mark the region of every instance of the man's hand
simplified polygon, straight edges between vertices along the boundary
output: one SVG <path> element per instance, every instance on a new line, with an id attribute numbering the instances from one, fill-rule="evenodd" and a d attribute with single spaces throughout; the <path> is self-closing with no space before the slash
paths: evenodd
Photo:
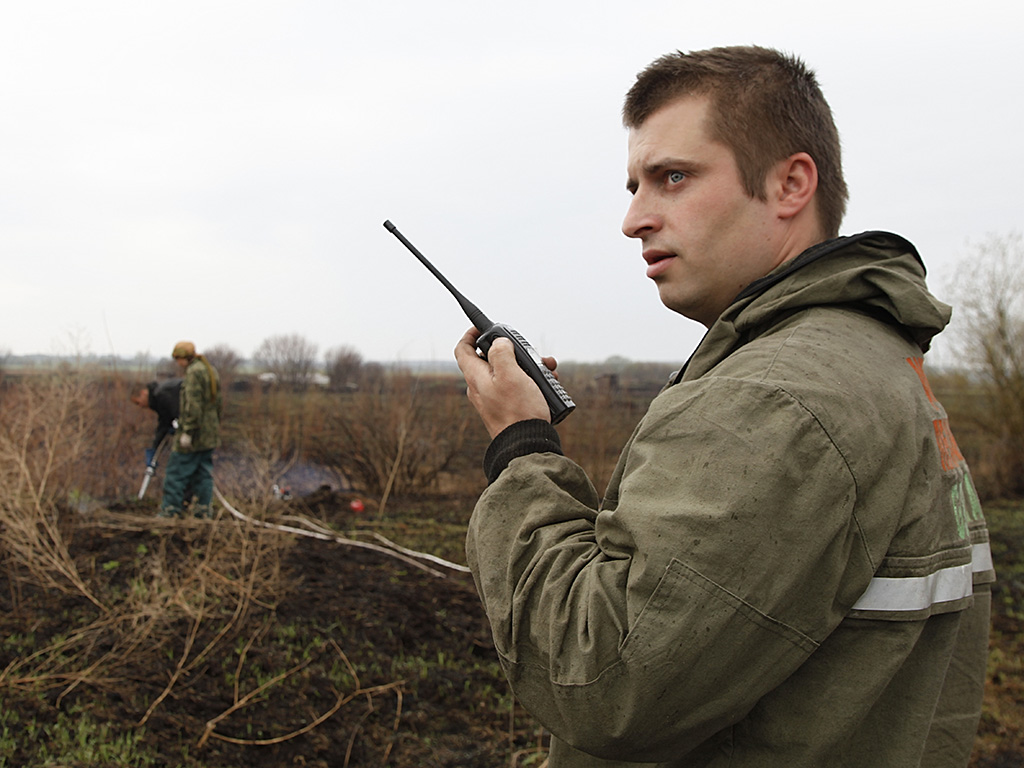
<path id="1" fill-rule="evenodd" d="M 516 361 L 512 342 L 504 338 L 495 339 L 489 350 L 488 359 L 481 358 L 476 349 L 475 343 L 481 332 L 472 327 L 460 340 L 455 349 L 455 357 L 467 383 L 469 399 L 480 415 L 489 434 L 493 438 L 510 425 L 519 421 L 534 419 L 550 420 L 550 412 L 543 394 L 526 373 L 520 369 Z M 553 371 L 556 365 L 554 358 L 542 358 L 545 365 Z"/>
<path id="2" fill-rule="evenodd" d="M 181 448 L 186 449 L 190 449 L 192 445 L 192 440 L 191 435 L 183 432 L 180 436 L 179 440 L 179 444 Z"/>

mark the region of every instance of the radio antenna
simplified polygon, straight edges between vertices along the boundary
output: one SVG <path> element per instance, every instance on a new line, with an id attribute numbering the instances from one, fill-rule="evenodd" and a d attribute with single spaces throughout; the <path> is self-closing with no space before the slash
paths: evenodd
<path id="1" fill-rule="evenodd" d="M 483 334 L 494 325 L 478 307 L 469 300 L 458 290 L 449 281 L 396 227 L 390 220 L 385 220 L 383 226 L 400 240 L 417 258 L 449 291 L 455 298 L 475 327 Z"/>

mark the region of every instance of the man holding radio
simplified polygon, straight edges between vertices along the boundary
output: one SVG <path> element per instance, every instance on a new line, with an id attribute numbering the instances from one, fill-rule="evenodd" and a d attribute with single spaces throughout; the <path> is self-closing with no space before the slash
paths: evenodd
<path id="1" fill-rule="evenodd" d="M 923 370 L 923 353 L 949 320 L 950 309 L 928 293 L 920 256 L 904 238 L 879 231 L 837 238 L 846 200 L 837 130 L 813 73 L 795 58 L 762 48 L 738 47 L 664 56 L 641 73 L 626 99 L 623 119 L 629 131 L 627 187 L 633 196 L 622 231 L 641 242 L 646 269 L 665 305 L 709 328 L 689 361 L 654 401 L 625 448 L 602 500 L 580 467 L 563 455 L 542 394 L 516 365 L 510 344 L 496 340 L 486 361 L 475 351 L 476 330 L 468 331 L 455 350 L 473 402 L 493 439 L 484 460 L 489 485 L 476 506 L 467 538 L 467 553 L 504 669 L 519 700 L 552 732 L 550 768 L 657 765 L 678 767 L 967 766 L 977 725 L 986 666 L 991 565 L 985 524 L 969 472 Z"/>

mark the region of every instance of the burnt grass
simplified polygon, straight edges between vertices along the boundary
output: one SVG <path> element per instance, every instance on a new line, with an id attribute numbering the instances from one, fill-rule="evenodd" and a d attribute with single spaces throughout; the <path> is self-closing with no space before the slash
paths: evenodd
<path id="1" fill-rule="evenodd" d="M 306 537 L 290 537 L 279 563 L 280 585 L 275 595 L 252 601 L 241 619 L 229 622 L 232 605 L 198 623 L 183 615 L 100 669 L 81 672 L 116 644 L 96 607 L 80 595 L 31 585 L 9 565 L 0 572 L 0 670 L 90 623 L 100 621 L 85 650 L 62 667 L 54 680 L 35 673 L 32 663 L 8 672 L 8 685 L 0 685 L 0 710 L 19 712 L 18 726 L 58 727 L 60 713 L 87 714 L 110 735 L 132 733 L 138 737 L 137 759 L 108 764 L 232 768 L 283 766 L 500 766 L 537 764 L 541 735 L 533 720 L 515 705 L 499 667 L 482 608 L 469 574 L 451 571 L 442 579 L 384 554 Z M 203 527 L 233 524 L 224 520 L 182 526 L 146 524 L 147 518 L 131 508 L 86 520 L 68 519 L 65 532 L 73 558 L 95 594 L 127 594 L 143 560 L 154 553 L 185 557 L 204 546 Z M 286 510 L 306 514 L 341 531 L 378 527 L 369 512 L 357 517 L 349 509 L 350 495 L 323 492 Z M 389 539 L 439 514 L 468 519 L 472 498 L 396 502 L 412 522 L 391 527 Z M 37 765 L 27 735 L 6 766 Z M 232 711 L 239 700 L 277 675 L 284 677 Z M 202 738 L 215 719 L 214 735 Z M 73 765 L 108 765 L 100 761 Z"/>
<path id="2" fill-rule="evenodd" d="M 105 629 L 101 612 L 78 592 L 37 586 L 6 558 L 0 573 L 0 670 L 8 670 L 0 686 L 0 710 L 11 714 L 24 735 L 5 765 L 40 765 L 26 725 L 51 736 L 72 717 L 95 723 L 85 740 L 131 733 L 137 738 L 134 757 L 121 762 L 65 758 L 62 766 L 134 765 L 246 768 L 289 766 L 540 766 L 547 734 L 515 704 L 498 665 L 481 605 L 469 575 L 452 571 L 443 579 L 379 553 L 306 537 L 289 537 L 280 555 L 275 589 L 252 600 L 240 617 L 229 604 L 200 623 L 181 613 L 128 649 L 118 649 L 114 631 Z M 1021 721 L 1024 687 L 1020 660 L 1024 651 L 1022 513 L 1016 513 L 1015 524 L 994 533 L 997 566 L 1011 576 L 996 588 L 993 645 L 986 705 L 971 766 L 978 768 L 1024 767 Z M 68 512 L 64 531 L 71 555 L 95 594 L 111 599 L 128 594 L 146 559 L 158 552 L 169 559 L 186 558 L 204 546 L 204 527 L 231 524 L 225 520 L 180 527 L 150 525 L 151 510 L 128 507 L 88 516 Z M 423 539 L 434 537 L 439 555 L 461 563 L 461 533 L 473 505 L 470 496 L 393 501 L 395 520 L 382 528 L 371 510 L 356 516 L 345 493 L 323 492 L 278 510 L 283 514 L 305 515 L 339 531 L 380 530 L 409 548 L 427 549 Z M 52 675 L 26 661 L 33 653 L 93 622 L 96 627 Z"/>

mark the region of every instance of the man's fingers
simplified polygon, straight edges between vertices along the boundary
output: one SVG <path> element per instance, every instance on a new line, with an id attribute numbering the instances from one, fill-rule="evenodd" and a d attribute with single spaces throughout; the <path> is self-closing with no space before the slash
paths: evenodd
<path id="1" fill-rule="evenodd" d="M 504 370 L 511 366 L 517 366 L 515 359 L 515 351 L 511 340 L 503 337 L 498 337 L 491 345 L 488 351 L 488 360 L 497 373 L 499 369 Z"/>
<path id="2" fill-rule="evenodd" d="M 482 358 L 477 352 L 476 343 L 480 333 L 471 328 L 458 342 L 455 349 L 455 356 L 467 383 L 467 396 L 482 418 L 485 426 L 492 438 L 508 426 L 519 421 L 550 418 L 549 409 L 541 391 L 532 380 L 518 365 L 513 344 L 508 338 L 500 337 L 489 346 L 487 359 Z"/>
<path id="3" fill-rule="evenodd" d="M 477 364 L 481 361 L 476 349 L 476 340 L 479 336 L 479 331 L 475 328 L 470 328 L 460 339 L 454 350 L 454 355 L 459 366 L 463 373 L 467 373 L 467 368 Z"/>

